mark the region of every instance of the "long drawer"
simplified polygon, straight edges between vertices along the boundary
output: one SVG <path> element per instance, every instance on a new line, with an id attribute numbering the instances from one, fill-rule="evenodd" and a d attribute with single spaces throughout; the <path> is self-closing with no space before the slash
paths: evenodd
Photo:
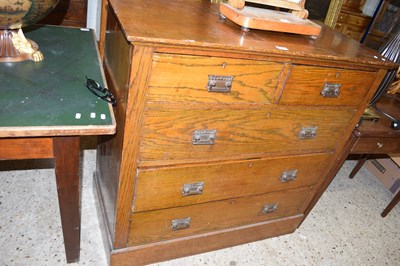
<path id="1" fill-rule="evenodd" d="M 396 153 L 400 152 L 400 143 L 399 138 L 394 137 L 392 138 L 377 138 L 372 137 L 368 138 L 359 138 L 356 143 L 352 149 L 351 153 L 367 154 L 374 153 L 378 154 L 379 153 L 383 154 L 392 153 Z"/>
<path id="2" fill-rule="evenodd" d="M 377 75 L 376 72 L 359 71 L 331 68 L 326 68 L 310 66 L 293 65 L 281 97 L 279 103 L 286 105 L 337 105 L 358 106 L 364 99 Z"/>
<path id="3" fill-rule="evenodd" d="M 297 189 L 246 197 L 194 205 L 176 208 L 137 213 L 132 214 L 128 239 L 128 246 L 137 245 L 203 233 L 249 224 L 290 216 L 302 213 L 307 205 L 311 197 L 314 190 L 310 189 Z"/>
<path id="4" fill-rule="evenodd" d="M 149 81 L 149 90 L 147 96 L 147 102 L 171 102 L 200 103 L 227 103 L 231 104 L 250 103 L 266 104 L 271 102 L 276 92 L 282 74 L 283 64 L 266 61 L 262 61 L 202 56 L 193 56 L 162 54 L 155 54 L 153 58 L 152 74 Z"/>
<path id="5" fill-rule="evenodd" d="M 337 144 L 337 139 L 341 137 L 354 113 L 354 109 L 329 110 L 325 109 L 316 110 L 310 109 L 306 110 L 288 109 L 252 110 L 206 110 L 152 109 L 148 108 L 145 113 L 144 124 L 140 146 L 140 165 L 144 166 L 168 163 L 168 160 L 195 160 L 199 159 L 208 160 L 218 158 L 233 158 L 239 155 L 249 155 L 257 157 L 264 153 L 312 150 L 333 150 Z"/>
<path id="6" fill-rule="evenodd" d="M 225 199 L 260 194 L 273 191 L 306 187 L 315 185 L 328 165 L 331 154 L 315 154 L 292 157 L 283 157 L 214 164 L 197 165 L 188 167 L 180 167 L 157 169 L 139 169 L 136 184 L 136 190 L 133 211 L 137 212 L 189 205 Z"/>

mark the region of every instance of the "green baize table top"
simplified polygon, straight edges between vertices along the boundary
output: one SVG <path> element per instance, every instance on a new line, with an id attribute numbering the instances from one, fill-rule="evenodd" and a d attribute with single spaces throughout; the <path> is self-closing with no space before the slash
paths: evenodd
<path id="1" fill-rule="evenodd" d="M 83 135 L 112 134 L 115 130 L 114 115 L 110 104 L 96 96 L 85 87 L 86 77 L 91 78 L 104 87 L 104 77 L 100 63 L 97 47 L 93 31 L 88 29 L 72 28 L 56 26 L 44 26 L 39 25 L 23 29 L 26 37 L 37 43 L 44 56 L 43 60 L 38 62 L 28 61 L 9 63 L 0 63 L 0 137 L 7 137 L 55 135 Z"/>

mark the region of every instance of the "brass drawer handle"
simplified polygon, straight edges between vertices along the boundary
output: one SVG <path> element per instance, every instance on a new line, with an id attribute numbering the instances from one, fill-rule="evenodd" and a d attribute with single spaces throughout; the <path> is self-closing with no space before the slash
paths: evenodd
<path id="1" fill-rule="evenodd" d="M 195 145 L 213 145 L 214 143 L 217 131 L 218 130 L 195 130 L 192 139 L 192 143 Z"/>
<path id="2" fill-rule="evenodd" d="M 302 128 L 299 133 L 298 136 L 300 139 L 313 139 L 315 138 L 317 134 L 318 126 L 311 126 L 307 127 L 302 127 Z"/>
<path id="3" fill-rule="evenodd" d="M 188 218 L 176 219 L 172 220 L 171 223 L 171 230 L 175 231 L 178 230 L 186 229 L 190 227 L 190 223 L 191 219 L 189 216 Z"/>
<path id="4" fill-rule="evenodd" d="M 269 214 L 277 211 L 278 209 L 278 203 L 274 203 L 272 204 L 267 204 L 263 206 L 263 213 L 265 214 Z"/>
<path id="5" fill-rule="evenodd" d="M 295 180 L 297 178 L 297 174 L 298 170 L 287 170 L 289 171 L 284 171 L 282 174 L 280 179 L 282 183 L 290 182 Z"/>
<path id="6" fill-rule="evenodd" d="M 325 98 L 338 98 L 340 94 L 340 88 L 342 85 L 343 84 L 338 84 L 325 82 L 323 88 L 321 92 L 321 95 Z"/>
<path id="7" fill-rule="evenodd" d="M 182 187 L 182 195 L 185 196 L 198 195 L 203 193 L 204 182 L 196 182 L 198 183 L 184 184 Z"/>
<path id="8" fill-rule="evenodd" d="M 380 142 L 377 142 L 377 147 L 380 149 L 384 147 L 384 144 Z"/>
<path id="9" fill-rule="evenodd" d="M 233 78 L 233 76 L 222 76 L 212 75 L 208 75 L 208 81 L 207 88 L 209 92 L 217 92 L 226 93 L 230 92 L 232 84 Z"/>

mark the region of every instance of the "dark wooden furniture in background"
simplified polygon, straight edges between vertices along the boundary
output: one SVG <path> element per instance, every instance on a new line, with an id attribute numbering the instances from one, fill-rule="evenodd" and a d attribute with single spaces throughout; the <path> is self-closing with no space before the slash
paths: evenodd
<path id="1" fill-rule="evenodd" d="M 350 153 L 353 154 L 359 154 L 362 156 L 358 161 L 355 167 L 351 173 L 350 178 L 354 177 L 367 160 L 373 157 L 373 155 L 380 154 L 400 153 L 400 131 L 392 129 L 390 126 L 391 122 L 386 116 L 382 115 L 380 119 L 376 121 L 367 120 L 363 121 L 359 127 L 354 130 L 352 137 L 353 144 Z M 400 119 L 400 95 L 392 95 L 386 94 L 377 104 L 378 108 L 389 113 L 397 119 Z M 385 217 L 394 206 L 399 202 L 400 196 L 400 192 L 398 192 L 382 213 L 382 217 Z"/>
<path id="2" fill-rule="evenodd" d="M 327 15 L 327 19 L 325 20 L 325 24 L 358 41 L 361 40 L 372 18 L 362 13 L 361 7 L 365 2 L 365 0 L 337 0 L 331 3 L 330 9 Z"/>
<path id="3" fill-rule="evenodd" d="M 111 134 L 115 133 L 115 122 L 111 106 L 94 95 L 84 86 L 87 76 L 103 84 L 103 75 L 93 31 L 70 28 L 45 26 L 25 28 L 25 35 L 41 44 L 40 49 L 44 56 L 44 60 L 40 62 L 27 61 L 14 63 L 0 63 L 1 96 L 0 103 L 0 160 L 43 159 L 54 159 L 58 197 L 67 262 L 75 262 L 79 260 L 80 244 L 80 149 L 79 144 L 81 135 L 90 135 Z"/>
<path id="4" fill-rule="evenodd" d="M 337 163 L 347 156 L 347 141 L 370 99 L 389 68 L 395 67 L 375 52 L 362 46 L 338 32 L 324 26 L 319 37 L 259 31 L 242 32 L 239 25 L 219 19 L 218 6 L 207 1 L 111 0 L 103 17 L 106 28 L 101 43 L 104 48 L 104 65 L 108 83 L 118 100 L 116 111 L 117 135 L 106 139 L 98 147 L 95 180 L 99 205 L 102 209 L 103 230 L 113 265 L 145 264 L 232 246 L 292 232 L 299 226 L 314 206 L 341 166 Z"/>
<path id="5" fill-rule="evenodd" d="M 341 9 L 336 23 L 335 28 L 344 34 L 356 40 L 360 41 L 364 34 L 371 19 L 371 17 L 366 15 L 362 13 L 361 6 L 364 1 L 357 1 L 345 0 Z"/>
<path id="6" fill-rule="evenodd" d="M 88 0 L 60 0 L 54 10 L 42 20 L 37 24 L 42 24 L 59 25 L 68 26 L 79 27 L 86 28 L 87 10 Z"/>

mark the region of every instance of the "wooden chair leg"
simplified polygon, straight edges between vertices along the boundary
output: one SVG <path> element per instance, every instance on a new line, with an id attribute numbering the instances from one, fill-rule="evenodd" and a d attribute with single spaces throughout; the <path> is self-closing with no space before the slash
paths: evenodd
<path id="1" fill-rule="evenodd" d="M 358 160 L 356 165 L 348 177 L 352 179 L 358 172 L 368 159 L 370 157 L 367 155 L 362 155 L 360 159 Z"/>
<path id="2" fill-rule="evenodd" d="M 384 210 L 381 214 L 382 217 L 386 217 L 389 212 L 393 209 L 400 200 L 400 189 L 396 194 L 392 200 Z"/>

